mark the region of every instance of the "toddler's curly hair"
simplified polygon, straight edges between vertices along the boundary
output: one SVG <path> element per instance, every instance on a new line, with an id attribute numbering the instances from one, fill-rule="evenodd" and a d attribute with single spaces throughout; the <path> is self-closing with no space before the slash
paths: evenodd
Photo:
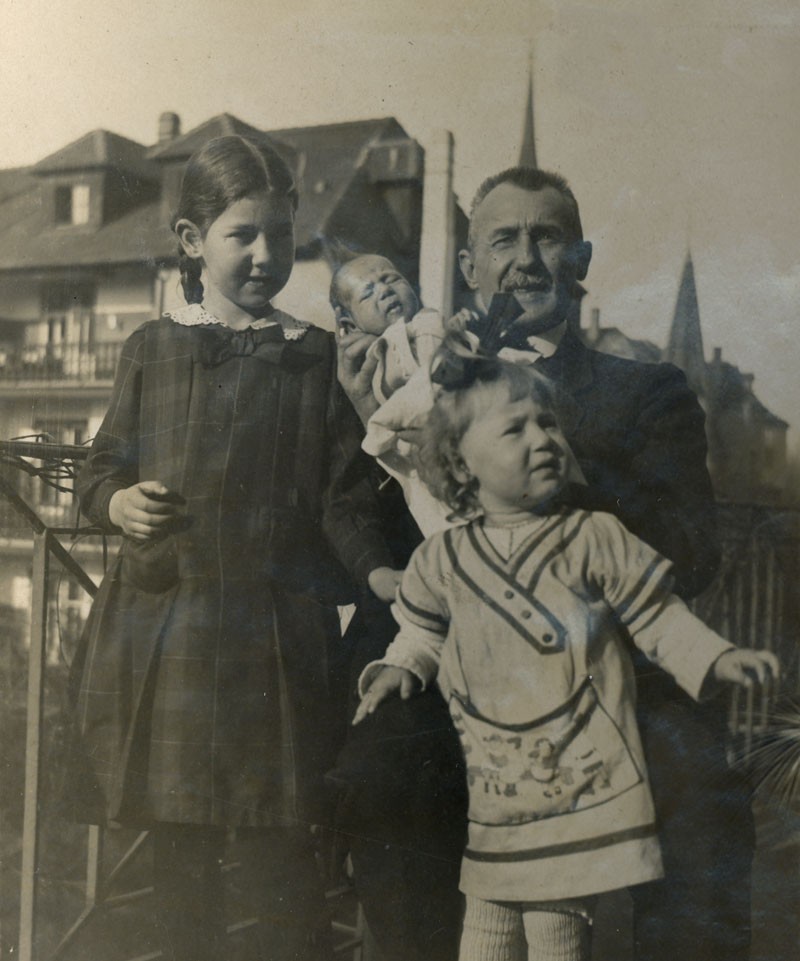
<path id="1" fill-rule="evenodd" d="M 435 497 L 447 505 L 457 518 L 468 519 L 480 514 L 477 479 L 469 473 L 460 452 L 461 442 L 474 417 L 491 404 L 491 394 L 499 385 L 507 389 L 507 400 L 512 403 L 530 396 L 547 409 L 559 413 L 558 392 L 554 384 L 531 365 L 512 364 L 492 355 L 485 354 L 469 345 L 462 334 L 450 333 L 432 360 L 432 380 L 437 381 L 436 370 L 446 365 L 450 370 L 426 419 L 417 455 L 417 467 L 421 478 Z M 454 377 L 452 372 L 454 366 L 458 369 Z"/>

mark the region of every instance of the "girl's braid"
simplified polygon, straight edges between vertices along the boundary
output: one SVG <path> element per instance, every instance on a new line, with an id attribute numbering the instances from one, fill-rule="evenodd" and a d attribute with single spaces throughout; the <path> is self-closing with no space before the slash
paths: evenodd
<path id="1" fill-rule="evenodd" d="M 203 299 L 204 289 L 200 279 L 202 270 L 200 260 L 189 256 L 184 252 L 183 248 L 179 246 L 179 266 L 181 283 L 187 304 L 201 303 Z"/>

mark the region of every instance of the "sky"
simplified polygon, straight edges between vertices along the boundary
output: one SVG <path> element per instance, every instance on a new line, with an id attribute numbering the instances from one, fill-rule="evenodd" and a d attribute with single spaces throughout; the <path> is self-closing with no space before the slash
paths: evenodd
<path id="1" fill-rule="evenodd" d="M 683 263 L 690 249 L 694 263 L 706 354 L 721 346 L 724 358 L 755 376 L 754 391 L 767 406 L 791 424 L 794 447 L 800 425 L 797 327 L 800 316 L 800 122 L 800 4 L 795 0 L 442 0 L 292 0 L 136 0 L 3 0 L 4 28 L 0 37 L 0 167 L 30 164 L 93 129 L 104 128 L 148 144 L 155 140 L 158 114 L 169 109 L 180 114 L 184 131 L 225 110 L 266 130 L 392 115 L 424 146 L 438 130 L 449 129 L 455 137 L 455 187 L 465 208 L 481 179 L 516 162 L 522 134 L 529 62 L 533 71 L 538 162 L 567 176 L 579 200 L 586 237 L 595 244 L 584 309 L 600 307 L 602 323 L 663 345 L 668 335 Z"/>

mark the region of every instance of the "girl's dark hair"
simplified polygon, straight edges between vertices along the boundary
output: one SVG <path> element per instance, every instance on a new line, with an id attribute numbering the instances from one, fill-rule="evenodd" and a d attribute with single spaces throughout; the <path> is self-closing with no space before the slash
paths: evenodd
<path id="1" fill-rule="evenodd" d="M 468 476 L 460 452 L 460 445 L 465 433 L 477 414 L 486 409 L 489 391 L 497 385 L 506 387 L 510 403 L 531 396 L 546 409 L 558 412 L 558 395 L 555 385 L 531 365 L 510 364 L 494 356 L 477 354 L 464 347 L 463 336 L 449 334 L 432 361 L 433 380 L 437 365 L 452 361 L 464 368 L 465 374 L 460 381 L 451 377 L 448 385 L 441 388 L 427 417 L 418 454 L 419 475 L 435 497 L 449 506 L 456 516 L 468 519 L 479 512 L 478 479 Z"/>
<path id="2" fill-rule="evenodd" d="M 230 135 L 210 140 L 190 157 L 183 176 L 179 203 L 171 222 L 172 230 L 182 218 L 192 221 L 204 236 L 211 225 L 231 204 L 253 193 L 265 191 L 287 196 L 296 211 L 298 196 L 292 173 L 276 151 L 266 143 L 255 143 L 239 136 Z M 179 268 L 184 295 L 188 303 L 201 303 L 204 289 L 200 280 L 201 265 L 198 259 L 188 256 L 179 243 Z"/>

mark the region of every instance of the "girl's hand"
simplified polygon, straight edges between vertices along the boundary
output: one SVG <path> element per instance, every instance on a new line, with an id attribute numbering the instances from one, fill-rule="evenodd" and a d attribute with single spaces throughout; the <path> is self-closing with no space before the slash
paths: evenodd
<path id="1" fill-rule="evenodd" d="M 374 353 L 367 358 L 367 353 L 377 338 L 373 335 L 356 330 L 350 331 L 340 326 L 337 344 L 338 366 L 338 379 L 364 425 L 379 406 L 372 392 L 372 381 L 378 362 L 378 356 Z"/>
<path id="2" fill-rule="evenodd" d="M 419 680 L 413 673 L 406 669 L 394 666 L 384 666 L 379 673 L 362 699 L 357 709 L 352 722 L 353 726 L 359 723 L 365 718 L 373 713 L 382 702 L 397 692 L 403 701 L 409 699 L 416 691 L 419 685 Z"/>
<path id="3" fill-rule="evenodd" d="M 141 543 L 167 535 L 176 529 L 176 522 L 186 523 L 186 517 L 180 513 L 180 508 L 185 504 L 185 500 L 179 493 L 170 490 L 158 481 L 144 481 L 117 492 L 110 499 L 108 511 L 111 523 L 122 529 L 123 533 L 131 539 Z"/>
<path id="4" fill-rule="evenodd" d="M 403 572 L 387 567 L 373 569 L 368 576 L 368 584 L 373 593 L 381 600 L 389 604 L 394 601 L 397 589 L 401 583 Z"/>
<path id="5" fill-rule="evenodd" d="M 718 681 L 734 683 L 749 689 L 753 686 L 754 681 L 762 685 L 770 681 L 777 681 L 780 675 L 780 663 L 773 653 L 766 651 L 757 651 L 749 649 L 732 649 L 720 655 L 714 663 L 712 669 L 714 678 Z"/>

